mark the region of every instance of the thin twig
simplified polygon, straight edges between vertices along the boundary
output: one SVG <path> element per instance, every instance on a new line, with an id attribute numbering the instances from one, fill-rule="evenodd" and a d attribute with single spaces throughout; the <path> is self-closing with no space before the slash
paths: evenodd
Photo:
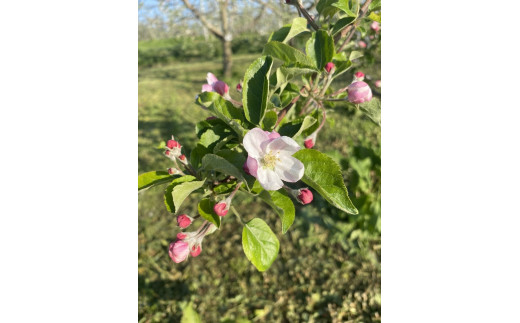
<path id="1" fill-rule="evenodd" d="M 354 34 L 357 27 L 362 18 L 365 16 L 368 11 L 368 8 L 372 0 L 366 0 L 361 9 L 355 23 L 352 25 L 347 26 L 341 33 L 342 37 L 343 37 L 347 36 L 344 41 L 340 47 L 337 51 L 337 53 L 341 53 L 344 48 L 350 41 L 350 40 Z"/>

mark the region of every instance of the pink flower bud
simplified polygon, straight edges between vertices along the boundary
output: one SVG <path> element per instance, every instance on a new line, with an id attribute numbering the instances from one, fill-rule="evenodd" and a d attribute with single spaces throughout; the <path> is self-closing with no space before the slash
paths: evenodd
<path id="1" fill-rule="evenodd" d="M 236 86 L 236 90 L 240 93 L 242 93 L 242 83 L 238 83 Z"/>
<path id="2" fill-rule="evenodd" d="M 379 88 L 381 87 L 381 80 L 376 80 L 374 83 L 375 86 Z"/>
<path id="3" fill-rule="evenodd" d="M 313 195 L 311 191 L 309 189 L 305 188 L 306 189 L 301 189 L 299 190 L 298 199 L 302 204 L 309 204 L 313 199 Z"/>
<path id="4" fill-rule="evenodd" d="M 214 207 L 214 211 L 217 215 L 221 216 L 221 217 L 226 215 L 228 212 L 229 207 L 227 203 L 223 202 L 218 202 Z"/>
<path id="5" fill-rule="evenodd" d="M 188 227 L 192 223 L 193 219 L 185 214 L 180 214 L 182 215 L 177 216 L 177 222 L 180 228 L 184 229 Z"/>
<path id="6" fill-rule="evenodd" d="M 348 99 L 351 103 L 355 103 L 357 104 L 370 101 L 372 97 L 372 92 L 368 84 L 362 81 L 358 81 L 360 82 L 355 82 L 349 85 L 348 90 L 347 88 L 348 94 Z"/>
<path id="7" fill-rule="evenodd" d="M 163 153 L 167 156 L 170 156 L 170 152 L 171 151 L 167 150 Z"/>
<path id="8" fill-rule="evenodd" d="M 183 154 L 178 157 L 180 161 L 184 164 L 187 164 L 187 160 L 185 155 Z"/>
<path id="9" fill-rule="evenodd" d="M 220 95 L 224 95 L 229 92 L 229 87 L 225 82 L 221 81 L 217 81 L 217 82 L 213 84 L 213 88 L 215 92 L 219 93 Z"/>
<path id="10" fill-rule="evenodd" d="M 189 247 L 188 243 L 181 240 L 177 240 L 177 241 L 171 243 L 169 247 L 169 255 L 172 260 L 176 263 L 179 263 L 183 261 L 188 257 L 189 251 Z"/>
<path id="11" fill-rule="evenodd" d="M 181 232 L 177 234 L 177 239 L 182 240 L 186 238 L 187 236 L 188 235 L 182 232 Z"/>
<path id="12" fill-rule="evenodd" d="M 359 71 L 354 74 L 356 78 L 360 79 L 364 78 L 365 74 L 363 72 Z"/>
<path id="13" fill-rule="evenodd" d="M 370 35 L 369 38 L 371 40 L 373 40 L 375 38 L 374 35 Z"/>
<path id="14" fill-rule="evenodd" d="M 168 168 L 168 170 L 167 170 L 170 175 L 176 175 L 181 174 L 181 171 L 176 168 Z"/>
<path id="15" fill-rule="evenodd" d="M 201 246 L 199 245 L 195 246 L 193 246 L 190 252 L 191 256 L 193 257 L 197 257 L 201 252 Z"/>
<path id="16" fill-rule="evenodd" d="M 311 139 L 306 139 L 304 142 L 304 146 L 308 149 L 312 148 L 314 145 L 314 141 Z"/>
<path id="17" fill-rule="evenodd" d="M 331 73 L 331 69 L 333 71 L 335 69 L 335 65 L 331 62 L 327 63 L 325 66 L 325 70 L 328 72 L 326 73 Z"/>
<path id="18" fill-rule="evenodd" d="M 377 21 L 373 21 L 371 25 L 370 26 L 372 30 L 376 31 L 376 32 L 380 30 L 380 25 Z"/>
<path id="19" fill-rule="evenodd" d="M 358 46 L 362 48 L 366 48 L 367 46 L 367 44 L 363 41 L 359 41 L 358 44 Z"/>
<path id="20" fill-rule="evenodd" d="M 171 149 L 175 147 L 180 148 L 181 146 L 177 141 L 173 140 L 168 140 L 167 145 L 167 147 Z"/>

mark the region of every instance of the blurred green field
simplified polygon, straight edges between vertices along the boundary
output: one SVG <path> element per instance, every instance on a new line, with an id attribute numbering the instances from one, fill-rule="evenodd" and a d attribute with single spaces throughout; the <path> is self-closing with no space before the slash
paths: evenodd
<path id="1" fill-rule="evenodd" d="M 296 205 L 296 219 L 288 233 L 282 236 L 279 218 L 266 204 L 239 193 L 233 202 L 246 221 L 256 216 L 263 218 L 273 229 L 280 241 L 280 253 L 271 268 L 262 274 L 244 256 L 241 243 L 241 226 L 233 216 L 224 217 L 222 229 L 205 238 L 201 255 L 180 264 L 173 263 L 168 255 L 168 246 L 179 231 L 174 216 L 168 213 L 163 202 L 163 187 L 153 188 L 139 194 L 139 322 L 180 322 L 183 314 L 182 308 L 190 301 L 203 322 L 380 322 L 380 282 L 380 128 L 359 112 L 345 105 L 336 105 L 328 115 L 331 122 L 319 134 L 316 147 L 336 160 L 342 166 L 344 178 L 353 202 L 360 211 L 359 215 L 351 216 L 333 209 L 315 193 L 313 202 L 306 206 Z M 196 142 L 195 123 L 211 115 L 193 103 L 209 71 L 221 76 L 221 61 L 217 59 L 194 62 L 171 63 L 139 68 L 139 146 L 138 165 L 139 173 L 154 170 L 164 170 L 172 165 L 157 146 L 173 134 L 189 152 Z M 246 68 L 258 55 L 234 55 L 232 78 L 224 79 L 230 86 L 230 93 L 236 99 L 240 98 L 234 89 Z M 187 199 L 187 214 L 196 214 L 197 201 Z M 346 82 L 351 78 L 351 73 L 337 82 Z"/>

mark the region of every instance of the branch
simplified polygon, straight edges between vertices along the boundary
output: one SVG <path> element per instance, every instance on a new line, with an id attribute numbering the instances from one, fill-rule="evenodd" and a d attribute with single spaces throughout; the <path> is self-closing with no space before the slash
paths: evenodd
<path id="1" fill-rule="evenodd" d="M 201 15 L 199 11 L 192 6 L 188 1 L 189 0 L 182 0 L 184 4 L 194 15 L 206 28 L 218 38 L 220 39 L 224 39 L 224 34 L 219 29 L 214 26 Z"/>
<path id="2" fill-rule="evenodd" d="M 366 14 L 368 12 L 368 8 L 372 0 L 366 0 L 362 7 L 358 16 L 358 18 L 355 23 L 346 27 L 341 33 L 341 38 L 348 34 L 343 43 L 337 51 L 337 53 L 340 53 L 348 43 L 351 39 L 355 32 L 356 28 L 361 20 Z"/>

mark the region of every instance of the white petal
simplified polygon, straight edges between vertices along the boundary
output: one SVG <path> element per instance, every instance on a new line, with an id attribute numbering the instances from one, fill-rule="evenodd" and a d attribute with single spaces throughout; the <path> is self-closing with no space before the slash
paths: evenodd
<path id="1" fill-rule="evenodd" d="M 217 82 L 218 80 L 214 74 L 210 73 L 208 73 L 207 76 L 207 81 L 209 85 L 211 85 Z"/>
<path id="2" fill-rule="evenodd" d="M 272 170 L 266 168 L 260 167 L 259 167 L 257 171 L 257 179 L 261 185 L 265 190 L 272 191 L 277 190 L 283 187 L 283 183 L 278 175 Z"/>
<path id="3" fill-rule="evenodd" d="M 285 155 L 290 156 L 296 152 L 300 150 L 300 146 L 291 138 L 284 136 L 282 136 L 271 141 L 267 146 L 265 150 L 268 151 L 266 152 L 272 151 L 276 153 L 279 151 L 280 155 Z"/>
<path id="4" fill-rule="evenodd" d="M 254 128 L 247 133 L 244 137 L 243 142 L 244 147 L 248 153 L 249 156 L 256 159 L 261 158 L 265 153 L 261 146 L 262 143 L 268 140 L 268 136 L 262 129 L 258 128 Z"/>
<path id="5" fill-rule="evenodd" d="M 302 162 L 295 158 L 291 156 L 283 155 L 279 155 L 280 161 L 276 162 L 275 170 L 276 174 L 284 181 L 291 182 L 296 182 L 302 178 L 304 173 L 304 166 Z"/>

